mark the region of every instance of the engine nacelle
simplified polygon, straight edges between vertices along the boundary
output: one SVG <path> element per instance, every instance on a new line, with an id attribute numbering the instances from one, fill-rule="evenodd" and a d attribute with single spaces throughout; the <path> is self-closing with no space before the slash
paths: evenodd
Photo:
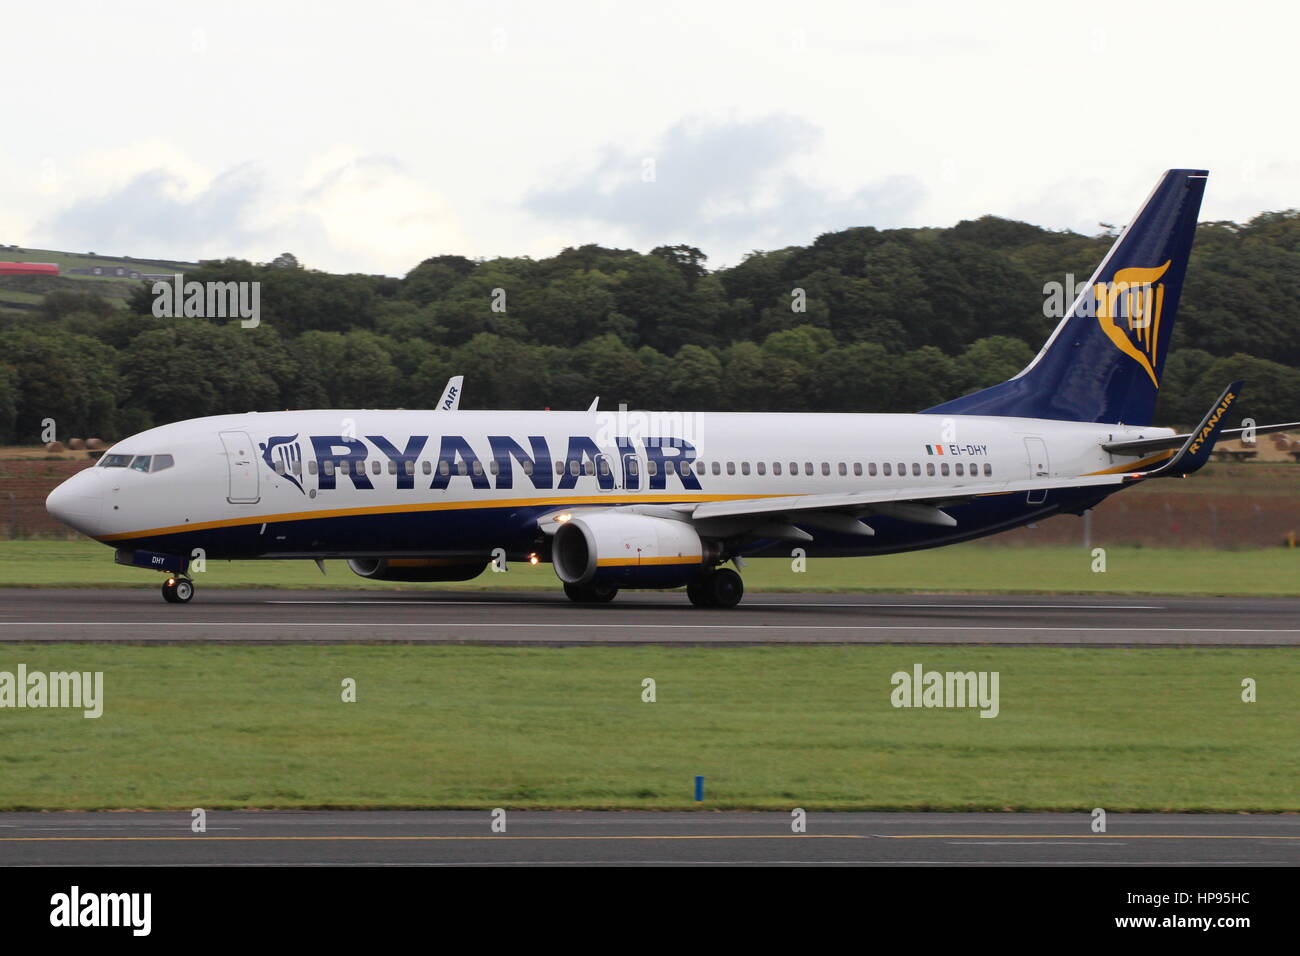
<path id="1" fill-rule="evenodd" d="M 600 512 L 570 519 L 559 527 L 554 537 L 551 557 L 558 577 L 566 584 L 583 585 L 592 583 L 634 588 L 670 588 L 684 585 L 703 574 L 716 558 L 717 547 L 703 541 L 690 524 L 668 518 L 613 512 Z"/>
<path id="2" fill-rule="evenodd" d="M 485 569 L 487 562 L 468 561 L 460 558 L 367 558 L 348 560 L 347 564 L 352 571 L 361 577 L 375 580 L 421 582 L 450 581 L 466 581 L 478 576 Z"/>

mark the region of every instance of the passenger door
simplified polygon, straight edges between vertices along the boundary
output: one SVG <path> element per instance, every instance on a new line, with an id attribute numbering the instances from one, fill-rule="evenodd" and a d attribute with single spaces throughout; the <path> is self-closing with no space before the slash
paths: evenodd
<path id="1" fill-rule="evenodd" d="M 233 503 L 248 504 L 260 502 L 259 483 L 255 446 L 246 432 L 239 431 L 226 431 L 219 434 L 225 450 L 228 469 L 228 502 Z"/>
<path id="2" fill-rule="evenodd" d="M 1046 442 L 1040 438 L 1029 437 L 1024 439 L 1026 450 L 1028 466 L 1028 475 L 1029 479 L 1046 478 L 1050 476 L 1050 464 Z M 1046 489 L 1035 489 L 1028 492 L 1026 500 L 1028 504 L 1043 504 L 1046 497 Z"/>

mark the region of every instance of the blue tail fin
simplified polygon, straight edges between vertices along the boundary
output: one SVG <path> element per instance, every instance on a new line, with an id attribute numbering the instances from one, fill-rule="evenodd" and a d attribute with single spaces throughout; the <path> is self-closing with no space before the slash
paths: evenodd
<path id="1" fill-rule="evenodd" d="M 1035 359 L 1014 379 L 929 409 L 924 413 L 1004 416 L 1143 425 L 1151 423 L 1208 172 L 1178 169 L 1167 171 L 1134 219 L 1116 240 L 1088 284 Z"/>

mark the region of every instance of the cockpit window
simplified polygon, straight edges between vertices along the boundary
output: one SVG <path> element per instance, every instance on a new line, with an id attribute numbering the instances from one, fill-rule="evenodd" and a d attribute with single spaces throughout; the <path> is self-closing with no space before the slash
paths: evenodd
<path id="1" fill-rule="evenodd" d="M 149 470 L 151 460 L 151 456 L 136 456 L 132 462 L 130 469 L 147 473 Z"/>
<path id="2" fill-rule="evenodd" d="M 169 454 L 159 454 L 153 456 L 151 468 L 151 472 L 157 472 L 173 466 L 174 460 L 173 456 Z"/>
<path id="3" fill-rule="evenodd" d="M 113 454 L 103 455 L 100 461 L 100 467 L 111 468 L 127 467 L 130 463 L 133 456 L 129 455 Z"/>

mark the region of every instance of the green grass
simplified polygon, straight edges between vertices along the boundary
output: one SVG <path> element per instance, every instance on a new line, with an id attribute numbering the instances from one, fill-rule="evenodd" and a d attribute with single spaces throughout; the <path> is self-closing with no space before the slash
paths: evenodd
<path id="1" fill-rule="evenodd" d="M 690 808 L 694 775 L 706 776 L 706 808 L 1124 810 L 1300 811 L 1299 655 L 1284 649 L 1123 649 L 882 647 L 612 648 L 146 646 L 98 645 L 0 645 L 0 669 L 104 671 L 104 714 L 96 721 L 71 710 L 0 711 L 0 808 L 464 807 Z M 985 720 L 974 710 L 894 709 L 889 676 L 916 663 L 935 670 L 998 670 L 1001 714 Z M 1240 701 L 1242 678 L 1258 680 L 1258 703 Z M 357 680 L 358 702 L 339 700 L 344 677 Z M 657 681 L 657 703 L 641 702 L 643 677 Z"/>
<path id="2" fill-rule="evenodd" d="M 91 256 L 65 251 L 24 248 L 20 250 L 0 249 L 0 261 L 49 263 L 59 265 L 61 274 L 72 268 L 115 267 L 119 266 L 150 274 L 191 270 L 197 267 L 197 263 L 166 260 L 149 261 L 104 255 Z M 96 277 L 64 276 L 70 278 L 111 279 L 115 281 L 139 281 L 135 280 L 124 280 L 106 276 Z"/>
<path id="3" fill-rule="evenodd" d="M 806 573 L 793 573 L 789 559 L 754 559 L 743 571 L 749 591 L 801 591 L 1167 594 L 1226 595 L 1300 595 L 1300 549 L 1229 551 L 1178 549 L 1107 548 L 1105 573 L 1093 573 L 1091 552 L 1078 548 L 1024 548 L 968 544 L 928 551 L 868 558 L 808 559 Z M 208 562 L 206 572 L 194 575 L 198 587 L 477 589 L 519 588 L 554 589 L 559 585 L 549 564 L 532 567 L 515 562 L 507 573 L 486 572 L 473 581 L 444 584 L 395 584 L 367 581 L 351 573 L 342 561 L 327 562 L 328 574 L 323 577 L 311 561 Z M 88 540 L 0 540 L 0 586 L 124 586 L 157 587 L 161 580 L 157 573 L 113 564 L 111 549 Z"/>

